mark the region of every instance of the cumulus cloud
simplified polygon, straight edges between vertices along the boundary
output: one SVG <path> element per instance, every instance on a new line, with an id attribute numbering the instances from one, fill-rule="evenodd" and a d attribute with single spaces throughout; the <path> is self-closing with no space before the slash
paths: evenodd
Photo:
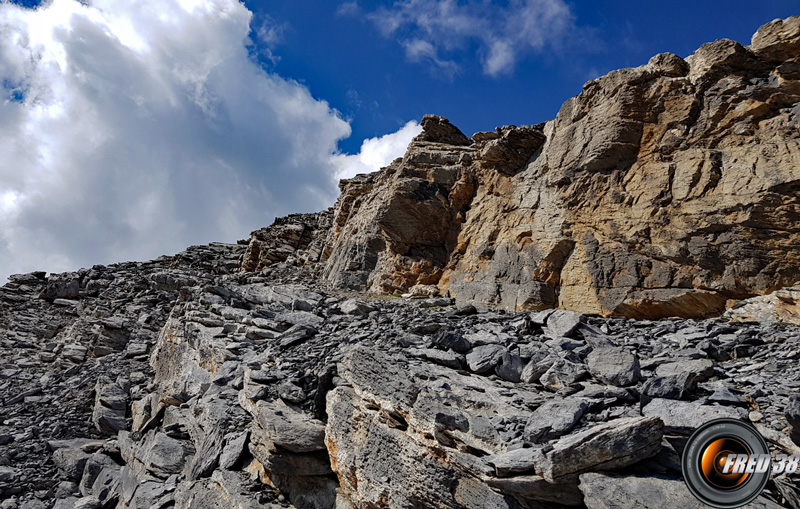
<path id="1" fill-rule="evenodd" d="M 412 139 L 423 131 L 421 127 L 416 121 L 409 121 L 397 132 L 374 138 L 364 140 L 358 154 L 352 155 L 339 154 L 334 156 L 334 163 L 336 167 L 336 179 L 350 178 L 358 174 L 374 172 L 388 165 L 395 159 L 402 156 Z"/>
<path id="2" fill-rule="evenodd" d="M 397 37 L 406 50 L 408 60 L 414 62 L 426 62 L 438 70 L 446 69 L 450 76 L 458 70 L 455 62 L 450 56 L 475 50 L 484 73 L 494 77 L 511 73 L 521 56 L 543 50 L 549 45 L 557 45 L 574 26 L 571 10 L 564 0 L 513 0 L 500 2 L 481 0 L 462 2 L 455 0 L 399 0 L 390 7 L 383 7 L 365 14 L 385 37 Z M 361 13 L 352 2 L 342 12 L 352 14 Z"/>
<path id="3" fill-rule="evenodd" d="M 338 194 L 334 178 L 344 156 L 337 156 L 337 141 L 350 135 L 350 125 L 324 101 L 314 98 L 306 87 L 263 70 L 249 55 L 251 13 L 237 0 L 92 0 L 53 0 L 35 11 L 0 1 L 0 270 L 0 276 L 32 270 L 62 271 L 100 263 L 149 258 L 178 251 L 193 243 L 233 241 L 287 213 L 317 210 L 332 204 Z M 260 27 L 255 36 L 277 39 L 281 28 Z"/>

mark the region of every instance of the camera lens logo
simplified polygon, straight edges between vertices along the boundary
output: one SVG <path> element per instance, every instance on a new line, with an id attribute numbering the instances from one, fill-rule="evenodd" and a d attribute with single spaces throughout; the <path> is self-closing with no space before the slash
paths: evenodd
<path id="1" fill-rule="evenodd" d="M 769 479 L 772 462 L 768 447 L 762 436 L 751 425 L 732 419 L 718 419 L 707 423 L 696 430 L 689 439 L 684 450 L 682 461 L 683 474 L 687 487 L 699 500 L 710 506 L 720 508 L 735 508 L 749 503 L 761 493 Z"/>

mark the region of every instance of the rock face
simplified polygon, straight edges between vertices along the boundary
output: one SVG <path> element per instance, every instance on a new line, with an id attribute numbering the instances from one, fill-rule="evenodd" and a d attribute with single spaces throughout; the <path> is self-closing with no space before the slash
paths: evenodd
<path id="1" fill-rule="evenodd" d="M 324 245 L 324 241 L 332 220 L 332 211 L 328 210 L 317 213 L 307 214 L 293 214 L 283 218 L 277 218 L 271 226 L 252 232 L 250 238 L 246 242 L 247 248 L 243 255 L 241 263 L 241 270 L 252 272 L 259 271 L 275 263 L 284 261 L 289 257 L 301 263 L 311 264 L 319 261 Z"/>
<path id="2" fill-rule="evenodd" d="M 753 422 L 776 454 L 800 454 L 800 328 L 788 320 L 755 322 L 743 315 L 698 320 L 676 317 L 654 321 L 576 313 L 565 309 L 532 311 L 479 310 L 458 300 L 506 307 L 508 295 L 553 295 L 557 304 L 577 289 L 557 283 L 579 268 L 575 260 L 595 245 L 591 260 L 631 288 L 613 312 L 646 309 L 633 301 L 637 262 L 616 274 L 617 262 L 655 255 L 656 233 L 636 246 L 611 242 L 610 223 L 592 226 L 605 244 L 586 242 L 594 216 L 579 218 L 560 199 L 596 199 L 598 215 L 610 214 L 608 182 L 644 193 L 648 186 L 628 179 L 659 158 L 642 155 L 643 138 L 623 136 L 661 126 L 663 110 L 637 110 L 640 99 L 657 101 L 674 82 L 676 103 L 707 85 L 685 135 L 687 153 L 704 154 L 730 142 L 724 126 L 715 131 L 719 144 L 703 148 L 691 131 L 726 125 L 726 116 L 707 118 L 717 71 L 739 79 L 756 68 L 785 73 L 767 84 L 754 77 L 719 109 L 761 98 L 778 113 L 757 119 L 759 136 L 775 135 L 784 98 L 758 92 L 786 93 L 786 52 L 797 54 L 796 18 L 762 27 L 749 50 L 726 41 L 701 50 L 689 62 L 661 55 L 645 67 L 604 77 L 546 126 L 510 127 L 468 138 L 441 117 L 425 117 L 423 131 L 405 157 L 383 172 L 342 181 L 343 196 L 332 213 L 293 215 L 253 234 L 248 245 L 210 244 L 147 262 L 118 264 L 61 274 L 33 273 L 13 276 L 0 290 L 0 508 L 295 508 L 299 509 L 633 507 L 698 506 L 681 480 L 680 455 L 691 431 L 708 420 L 724 416 Z M 563 255 L 556 279 L 514 281 L 514 271 L 543 252 L 547 237 L 524 235 L 518 247 L 506 235 L 541 221 Z M 800 507 L 800 492 L 794 477 L 775 476 L 755 507 Z M 731 171 L 698 195 L 662 205 L 687 221 L 694 220 Z M 762 160 L 744 187 L 787 176 L 758 149 L 741 144 L 742 160 Z M 665 287 L 689 292 L 690 300 L 650 301 L 648 309 L 680 311 L 686 302 L 709 303 L 698 295 L 728 296 L 723 277 L 719 288 Z M 784 204 L 792 185 L 778 184 L 740 199 L 771 200 L 781 220 L 793 217 Z M 692 239 L 716 234 L 720 253 L 751 239 L 707 224 L 706 230 L 686 230 Z M 494 208 L 530 199 L 536 188 L 539 201 L 505 211 L 510 219 L 480 226 Z M 776 221 L 775 245 L 763 240 L 756 248 L 779 253 L 795 235 Z M 497 228 L 472 273 L 458 268 L 474 255 L 486 228 Z M 414 287 L 407 298 L 353 294 L 352 287 L 395 292 Z M 570 147 L 555 166 L 557 152 L 572 143 L 559 129 L 573 129 L 572 139 L 588 136 L 585 148 Z M 612 286 L 588 286 L 584 295 L 612 299 Z M 783 161 L 796 150 L 787 142 L 771 161 Z M 621 114 L 619 124 L 603 122 L 602 108 Z M 700 281 L 716 269 L 699 265 L 690 273 Z M 762 268 L 739 281 L 745 294 L 749 280 L 772 269 Z M 456 298 L 429 295 L 433 282 Z M 618 214 L 632 214 L 638 204 L 622 201 Z M 679 273 L 685 258 L 668 258 L 664 262 Z M 546 301 L 527 300 L 516 308 L 545 307 Z M 727 221 L 733 212 L 727 209 L 707 221 Z M 768 214 L 753 204 L 737 214 Z M 759 229 L 749 218 L 732 229 Z M 491 286 L 492 300 L 480 295 Z"/>
<path id="3" fill-rule="evenodd" d="M 800 18 L 791 18 L 761 27 L 748 47 L 726 39 L 704 45 L 685 60 L 673 54 L 659 54 L 641 67 L 619 70 L 585 84 L 582 92 L 564 104 L 555 120 L 535 126 L 505 127 L 468 138 L 442 117 L 426 116 L 422 122 L 423 132 L 410 145 L 405 155 L 380 172 L 345 181 L 325 250 L 325 278 L 335 285 L 384 292 L 402 292 L 416 284 L 434 284 L 462 304 L 518 310 L 560 307 L 584 312 L 654 318 L 665 316 L 696 317 L 721 313 L 727 301 L 767 293 L 800 281 L 798 178 L 800 159 L 800 57 L 796 49 L 800 40 Z"/>

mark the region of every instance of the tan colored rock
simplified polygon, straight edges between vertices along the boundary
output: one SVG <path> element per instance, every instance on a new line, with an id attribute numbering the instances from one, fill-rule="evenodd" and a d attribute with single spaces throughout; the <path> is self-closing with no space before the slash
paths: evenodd
<path id="1" fill-rule="evenodd" d="M 747 299 L 736 304 L 724 314 L 735 321 L 758 321 L 763 323 L 778 322 L 800 324 L 800 285 L 791 286 L 766 295 Z"/>
<path id="2" fill-rule="evenodd" d="M 615 71 L 585 84 L 580 94 L 564 103 L 555 119 L 538 126 L 504 127 L 467 138 L 444 118 L 425 116 L 422 131 L 402 157 L 380 172 L 344 181 L 322 257 L 324 278 L 335 285 L 381 292 L 404 292 L 416 284 L 438 284 L 441 293 L 455 298 L 458 305 L 526 310 L 560 307 L 583 312 L 644 318 L 671 316 L 697 317 L 721 314 L 727 301 L 769 293 L 800 280 L 799 231 L 800 104 L 800 17 L 761 26 L 749 47 L 726 39 L 706 44 L 685 60 L 668 53 L 655 56 L 644 66 Z"/>

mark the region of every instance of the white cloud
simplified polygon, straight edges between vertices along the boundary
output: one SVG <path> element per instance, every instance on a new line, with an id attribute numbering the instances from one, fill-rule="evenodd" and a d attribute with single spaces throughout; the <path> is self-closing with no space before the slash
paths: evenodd
<path id="1" fill-rule="evenodd" d="M 352 155 L 341 154 L 333 157 L 336 168 L 336 179 L 350 178 L 358 174 L 374 172 L 388 165 L 395 159 L 402 156 L 412 139 L 422 131 L 421 126 L 415 121 L 409 121 L 397 132 L 388 134 L 381 137 L 364 140 L 358 154 Z"/>
<path id="2" fill-rule="evenodd" d="M 54 0 L 36 11 L 0 1 L 0 276 L 31 270 L 62 271 L 100 263 L 149 258 L 178 251 L 193 243 L 232 241 L 270 223 L 274 217 L 292 212 L 317 210 L 330 205 L 338 194 L 332 176 L 341 169 L 342 156 L 336 156 L 338 141 L 350 135 L 350 126 L 326 102 L 313 98 L 306 87 L 262 70 L 248 55 L 251 14 L 238 0 L 94 0 L 89 6 L 74 0 Z"/>
<path id="3" fill-rule="evenodd" d="M 381 8 L 366 15 L 385 37 L 398 37 L 405 49 L 407 58 L 413 62 L 427 62 L 435 67 L 441 67 L 444 62 L 452 75 L 457 64 L 444 54 L 453 55 L 467 53 L 477 45 L 476 57 L 480 60 L 484 74 L 494 76 L 511 73 L 522 55 L 543 51 L 548 45 L 557 45 L 570 30 L 574 29 L 572 12 L 564 0 L 513 0 L 502 2 L 471 0 L 463 3 L 456 0 L 399 0 L 390 7 Z M 358 14 L 358 9 L 350 8 L 342 12 Z"/>

